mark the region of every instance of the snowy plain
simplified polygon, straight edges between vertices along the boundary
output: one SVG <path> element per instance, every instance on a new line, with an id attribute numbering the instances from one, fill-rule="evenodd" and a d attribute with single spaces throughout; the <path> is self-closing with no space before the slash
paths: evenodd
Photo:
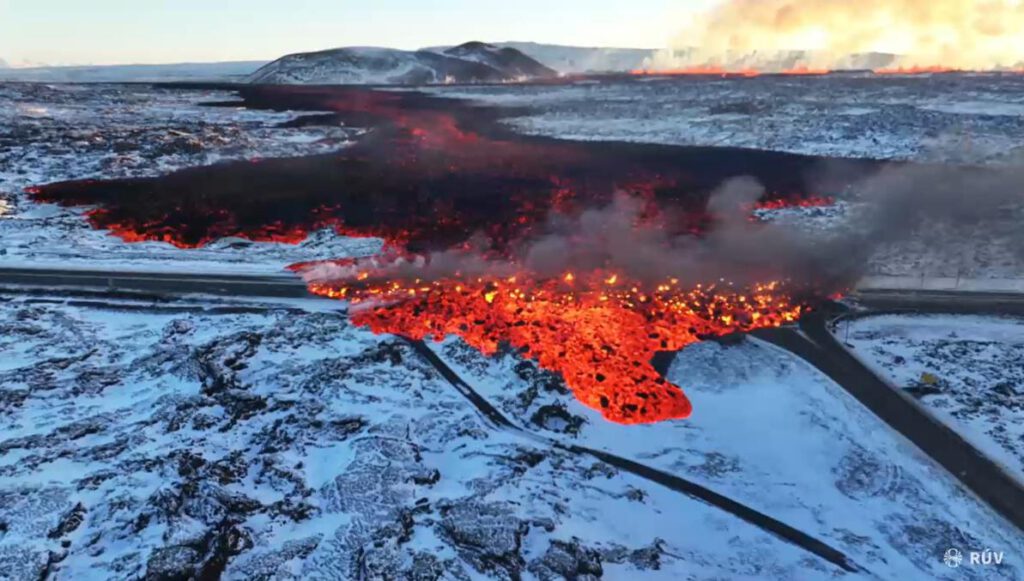
<path id="1" fill-rule="evenodd" d="M 752 78 L 653 77 L 631 82 L 590 80 L 573 84 L 541 86 L 431 87 L 431 93 L 505 106 L 531 108 L 526 115 L 505 121 L 511 126 L 525 133 L 585 140 L 618 140 L 679 145 L 738 147 L 837 157 L 969 163 L 997 163 L 1018 158 L 1024 150 L 1024 75 L 943 75 L 902 77 L 851 73 L 820 76 L 764 76 Z"/>
<path id="2" fill-rule="evenodd" d="M 952 315 L 879 315 L 841 322 L 836 332 L 859 358 L 897 387 L 909 393 L 946 424 L 1024 483 L 1024 320 L 1012 317 Z"/>
<path id="3" fill-rule="evenodd" d="M 179 169 L 233 161 L 320 154 L 342 149 L 361 131 L 341 126 L 282 127 L 300 115 L 294 112 L 265 112 L 236 107 L 207 107 L 201 103 L 234 101 L 234 94 L 226 91 L 162 89 L 141 85 L 51 85 L 12 83 L 0 85 L 0 241 L 0 265 L 17 266 L 63 267 L 76 264 L 119 270 L 152 268 L 180 271 L 275 273 L 296 262 L 375 252 L 381 246 L 378 240 L 340 238 L 331 231 L 316 232 L 302 244 L 256 243 L 238 239 L 225 239 L 198 250 L 181 250 L 161 241 L 131 244 L 89 226 L 84 217 L 89 208 L 65 208 L 30 201 L 25 188 L 67 180 L 149 177 L 162 175 Z"/>
<path id="4" fill-rule="evenodd" d="M 841 389 L 792 356 L 754 341 L 731 347 L 703 343 L 683 352 L 668 374 L 693 396 L 699 414 L 691 421 L 629 427 L 610 424 L 575 401 L 558 379 L 511 355 L 488 360 L 455 340 L 431 347 L 476 388 L 535 438 L 497 429 L 403 341 L 352 327 L 342 311 L 268 302 L 241 312 L 230 303 L 196 302 L 161 306 L 129 301 L 83 304 L 61 299 L 4 297 L 0 305 L 0 381 L 4 400 L 0 446 L 0 555 L 15 579 L 36 579 L 44 569 L 56 579 L 132 578 L 219 570 L 229 579 L 474 578 L 742 579 L 931 578 L 945 575 L 940 556 L 948 546 L 1005 548 L 1009 555 L 1023 554 L 1024 538 L 856 404 Z M 685 476 L 816 536 L 844 552 L 867 572 L 852 575 L 718 509 L 583 455 L 545 444 L 550 440 L 586 445 Z M 1011 559 L 999 568 L 964 578 L 1019 578 L 1022 564 Z"/>

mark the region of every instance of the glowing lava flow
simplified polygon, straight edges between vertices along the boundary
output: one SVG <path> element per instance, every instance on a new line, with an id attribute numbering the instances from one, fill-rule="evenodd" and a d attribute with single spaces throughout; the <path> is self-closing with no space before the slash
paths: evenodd
<path id="1" fill-rule="evenodd" d="M 180 249 L 200 248 L 218 240 L 231 237 L 254 241 L 298 244 L 306 240 L 312 231 L 323 228 L 333 227 L 341 234 L 346 234 L 340 221 L 332 216 L 330 208 L 322 207 L 310 210 L 308 222 L 302 225 L 285 223 L 280 220 L 269 220 L 257 226 L 243 227 L 234 222 L 229 212 L 212 211 L 205 215 L 202 234 L 192 240 L 183 240 L 181 233 L 189 230 L 190 224 L 177 223 L 166 219 L 145 221 L 133 220 L 119 220 L 106 208 L 96 208 L 86 212 L 87 219 L 94 228 L 110 230 L 111 234 L 129 243 L 157 241 L 168 243 Z"/>
<path id="2" fill-rule="evenodd" d="M 547 229 L 584 215 L 593 220 L 608 203 L 620 195 L 635 197 L 635 227 L 645 229 L 639 240 L 648 243 L 702 235 L 716 226 L 718 218 L 707 210 L 708 199 L 724 181 L 740 175 L 756 175 L 773 194 L 766 203 L 780 206 L 805 204 L 802 173 L 816 161 L 786 154 L 617 143 L 592 143 L 525 137 L 500 128 L 498 111 L 416 94 L 308 87 L 257 87 L 244 91 L 246 102 L 254 107 L 336 112 L 330 120 L 370 129 L 353 145 L 330 155 L 220 164 L 182 170 L 163 177 L 57 183 L 28 189 L 34 201 L 89 207 L 88 222 L 128 241 L 164 241 L 181 248 L 199 247 L 227 236 L 297 244 L 314 230 L 329 228 L 344 236 L 371 236 L 383 239 L 386 254 L 407 258 L 415 254 L 473 252 L 460 263 L 480 266 L 471 277 L 452 274 L 455 269 L 423 271 L 379 263 L 313 279 L 322 264 L 295 264 L 293 270 L 306 274 L 315 293 L 350 301 L 352 321 L 378 332 L 419 338 L 457 335 L 482 352 L 493 355 L 503 343 L 537 361 L 545 369 L 559 373 L 580 400 L 616 423 L 643 423 L 690 416 L 692 406 L 682 391 L 659 375 L 651 360 L 660 351 L 676 351 L 701 339 L 795 321 L 806 307 L 776 282 L 744 290 L 723 285 L 691 289 L 676 281 L 626 281 L 626 264 L 609 260 L 583 261 L 588 271 L 555 278 L 562 264 L 542 275 L 519 264 L 518 243 L 535 240 Z M 706 70 L 678 74 L 719 74 Z"/>
<path id="3" fill-rule="evenodd" d="M 836 202 L 835 198 L 828 196 L 809 196 L 811 197 L 793 198 L 789 199 L 785 198 L 778 198 L 763 200 L 754 205 L 756 210 L 776 210 L 796 207 L 801 208 L 824 207 L 834 205 Z"/>
<path id="4" fill-rule="evenodd" d="M 350 301 L 353 322 L 377 333 L 389 333 L 420 339 L 456 335 L 485 354 L 496 354 L 504 343 L 538 362 L 541 367 L 561 374 L 577 398 L 612 422 L 627 424 L 646 423 L 690 417 L 692 405 L 681 389 L 662 378 L 651 363 L 657 351 L 676 351 L 703 338 L 780 325 L 797 320 L 806 307 L 789 300 L 779 283 L 760 284 L 744 292 L 731 286 L 684 288 L 677 279 L 651 286 L 629 281 L 606 270 L 545 280 L 525 276 L 472 278 L 453 277 L 435 281 L 381 279 L 382 274 L 364 270 L 349 282 L 312 283 L 311 290 L 320 295 Z"/>
<path id="5" fill-rule="evenodd" d="M 791 76 L 820 76 L 832 73 L 832 69 L 820 68 L 813 68 L 802 65 L 787 69 L 776 70 L 767 69 L 763 70 L 751 68 L 729 68 L 713 65 L 699 65 L 691 67 L 660 69 L 636 69 L 629 71 L 632 76 L 712 76 L 735 77 L 745 77 L 749 78 L 773 74 Z"/>

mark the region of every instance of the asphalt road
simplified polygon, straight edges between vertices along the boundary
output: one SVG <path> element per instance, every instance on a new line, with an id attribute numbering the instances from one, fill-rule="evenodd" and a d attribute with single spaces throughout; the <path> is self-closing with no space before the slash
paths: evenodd
<path id="1" fill-rule="evenodd" d="M 311 296 L 302 280 L 289 273 L 268 276 L 236 274 L 170 273 L 146 272 L 127 272 L 61 269 L 14 268 L 0 267 L 0 286 L 16 289 L 83 290 L 169 295 L 205 294 L 250 297 L 299 298 Z"/>
<path id="2" fill-rule="evenodd" d="M 979 292 L 936 290 L 860 290 L 853 293 L 852 297 L 861 305 L 876 311 L 899 311 L 936 312 L 962 314 L 990 314 L 1024 315 L 1024 293 L 1000 292 Z"/>
<path id="3" fill-rule="evenodd" d="M 711 505 L 829 562 L 848 572 L 857 572 L 863 570 L 842 552 L 809 534 L 697 483 L 636 461 L 601 450 L 564 442 L 535 434 L 515 423 L 489 402 L 475 390 L 430 349 L 424 341 L 407 339 L 412 348 L 429 363 L 480 412 L 482 418 L 493 427 L 507 431 L 576 455 L 586 455 L 602 461 L 616 468 Z"/>
<path id="4" fill-rule="evenodd" d="M 776 329 L 757 332 L 759 336 L 805 359 L 829 376 L 881 419 L 906 437 L 1017 527 L 1024 531 L 1024 486 L 909 397 L 872 372 L 846 350 L 827 328 L 831 319 L 828 313 L 818 312 L 803 318 L 799 333 L 794 329 Z M 274 276 L 234 274 L 124 272 L 0 267 L 0 289 L 132 293 L 168 296 L 202 294 L 247 297 L 299 298 L 311 296 L 300 278 L 286 273 Z M 1024 295 L 1005 294 L 910 291 L 861 292 L 857 297 L 862 304 L 875 311 L 1024 314 Z M 800 544 L 837 564 L 845 565 L 845 558 L 826 547 L 817 547 L 812 540 L 783 527 L 773 532 Z M 740 514 L 747 520 L 756 520 L 764 515 Z M 772 527 L 781 524 L 764 521 Z"/>
<path id="5" fill-rule="evenodd" d="M 958 432 L 943 423 L 911 397 L 885 379 L 877 375 L 846 349 L 829 329 L 836 315 L 819 311 L 801 318 L 799 330 L 793 328 L 771 329 L 756 333 L 759 337 L 791 352 L 813 365 L 843 388 L 889 426 L 904 436 L 1020 530 L 1024 531 L 1024 484 L 1009 474 L 997 463 L 964 439 Z M 921 309 L 909 309 L 910 301 L 905 298 L 900 302 L 906 310 L 935 310 L 933 304 Z M 982 301 L 970 306 L 979 308 L 987 305 Z M 870 316 L 870 312 L 850 316 Z M 942 312 L 957 312 L 947 308 Z M 970 312 L 992 312 L 974 310 Z"/>

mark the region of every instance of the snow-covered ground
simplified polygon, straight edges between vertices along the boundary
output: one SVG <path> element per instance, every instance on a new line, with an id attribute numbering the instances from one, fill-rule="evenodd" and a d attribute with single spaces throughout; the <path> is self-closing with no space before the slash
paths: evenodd
<path id="1" fill-rule="evenodd" d="M 79 304 L 7 297 L 0 302 L 0 524 L 0 557 L 14 579 L 38 579 L 44 570 L 57 579 L 96 579 L 225 572 L 226 578 L 498 578 L 635 578 L 822 579 L 854 576 L 721 511 L 586 456 L 550 446 L 547 441 L 493 428 L 435 370 L 402 342 L 354 328 L 326 302 L 313 301 L 242 312 L 209 302 L 158 308 L 139 303 Z M 558 440 L 599 448 L 696 481 L 811 534 L 844 552 L 876 578 L 938 578 L 947 574 L 940 558 L 949 546 L 1007 551 L 1006 563 L 998 568 L 958 570 L 958 578 L 1020 578 L 1024 538 L 812 368 L 773 348 L 753 341 L 728 348 L 709 343 L 686 350 L 669 373 L 687 388 L 698 409 L 694 420 L 632 427 L 609 424 L 567 395 L 561 382 L 511 355 L 488 360 L 457 342 L 434 346 L 466 379 L 528 431 Z"/>
<path id="2" fill-rule="evenodd" d="M 1018 318 L 953 315 L 885 315 L 857 319 L 842 323 L 837 330 L 837 335 L 851 346 L 852 352 L 880 374 L 915 397 L 945 423 L 1024 482 L 1024 321 Z"/>
<path id="3" fill-rule="evenodd" d="M 87 83 L 110 82 L 222 82 L 243 81 L 245 77 L 267 63 L 267 61 L 231 61 L 227 62 L 125 65 L 69 66 L 36 66 L 12 68 L 4 68 L 0 62 L 0 80 L 5 81 L 36 82 L 54 82 L 61 83 L 76 82 Z"/>
<path id="4" fill-rule="evenodd" d="M 1020 228 L 1024 207 L 1019 207 L 1012 210 L 1007 210 L 1001 218 L 987 221 L 973 226 L 930 226 L 919 231 L 914 236 L 902 241 L 880 247 L 872 259 L 871 274 L 885 276 L 941 277 L 959 279 L 985 279 L 1024 280 L 1024 237 Z"/>
<path id="5" fill-rule="evenodd" d="M 527 133 L 588 140 L 618 140 L 686 145 L 740 147 L 839 157 L 978 163 L 993 163 L 1020 156 L 1024 147 L 1024 76 L 938 75 L 931 77 L 898 77 L 849 74 L 812 77 L 763 76 L 756 78 L 655 78 L 633 83 L 591 81 L 565 86 L 461 87 L 431 89 L 437 94 L 472 99 L 487 103 L 532 108 L 528 115 L 508 120 L 510 125 Z"/>
<path id="6" fill-rule="evenodd" d="M 666 377 L 684 388 L 694 405 L 694 416 L 687 421 L 625 427 L 607 423 L 596 413 L 579 405 L 557 379 L 512 355 L 488 360 L 456 340 L 448 340 L 442 350 L 446 360 L 503 411 L 541 432 L 559 433 L 577 443 L 613 452 L 687 477 L 794 525 L 839 548 L 882 578 L 942 578 L 947 572 L 939 557 L 950 546 L 992 543 L 1014 553 L 1024 548 L 1024 538 L 959 486 L 958 482 L 877 419 L 837 385 L 795 356 L 753 339 L 731 347 L 708 342 L 688 347 L 678 355 Z"/>
<path id="7" fill-rule="evenodd" d="M 276 272 L 290 263 L 372 252 L 379 247 L 379 241 L 343 239 L 328 231 L 318 232 L 303 244 L 295 245 L 224 240 L 199 250 L 183 251 L 164 243 L 129 244 L 103 231 L 92 230 L 83 217 L 87 209 L 40 205 L 28 200 L 24 188 L 65 180 L 158 176 L 179 169 L 229 161 L 310 155 L 343 149 L 358 132 L 353 128 L 316 126 L 295 128 L 280 126 L 300 115 L 224 107 L 204 107 L 200 103 L 236 100 L 231 92 L 166 90 L 137 85 L 66 85 L 0 84 L 0 265 L 64 265 L 83 262 L 98 268 L 157 265 L 168 270 L 241 271 Z"/>

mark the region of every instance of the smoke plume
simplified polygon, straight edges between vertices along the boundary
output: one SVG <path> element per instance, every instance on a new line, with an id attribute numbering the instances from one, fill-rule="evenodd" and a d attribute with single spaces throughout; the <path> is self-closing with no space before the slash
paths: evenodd
<path id="1" fill-rule="evenodd" d="M 794 288 L 826 292 L 840 291 L 854 284 L 863 274 L 878 247 L 910 239 L 925 229 L 974 231 L 1003 219 L 1024 205 L 1024 163 L 988 168 L 893 164 L 850 185 L 848 193 L 855 209 L 842 227 L 829 231 L 798 229 L 789 225 L 751 221 L 751 208 L 766 191 L 755 179 L 747 177 L 726 181 L 710 197 L 707 209 L 712 224 L 701 237 L 673 230 L 680 217 L 667 211 L 652 215 L 642 200 L 621 193 L 609 204 L 570 215 L 553 213 L 542 226 L 497 256 L 488 239 L 476 235 L 466 246 L 413 259 L 369 259 L 342 265 L 324 264 L 303 273 L 308 282 L 351 281 L 371 270 L 375 279 L 436 280 L 450 277 L 509 276 L 525 273 L 538 279 L 601 269 L 616 272 L 640 283 L 658 284 L 672 277 L 687 285 L 725 280 L 741 285 L 783 279 Z M 843 168 L 821 167 L 816 178 L 826 180 Z"/>
<path id="2" fill-rule="evenodd" d="M 1024 0 L 724 0 L 709 11 L 697 17 L 674 41 L 671 50 L 663 51 L 648 67 L 654 69 L 714 66 L 730 69 L 782 70 L 803 67 L 816 69 L 885 68 L 913 68 L 936 67 L 947 69 L 988 70 L 1024 67 Z"/>

